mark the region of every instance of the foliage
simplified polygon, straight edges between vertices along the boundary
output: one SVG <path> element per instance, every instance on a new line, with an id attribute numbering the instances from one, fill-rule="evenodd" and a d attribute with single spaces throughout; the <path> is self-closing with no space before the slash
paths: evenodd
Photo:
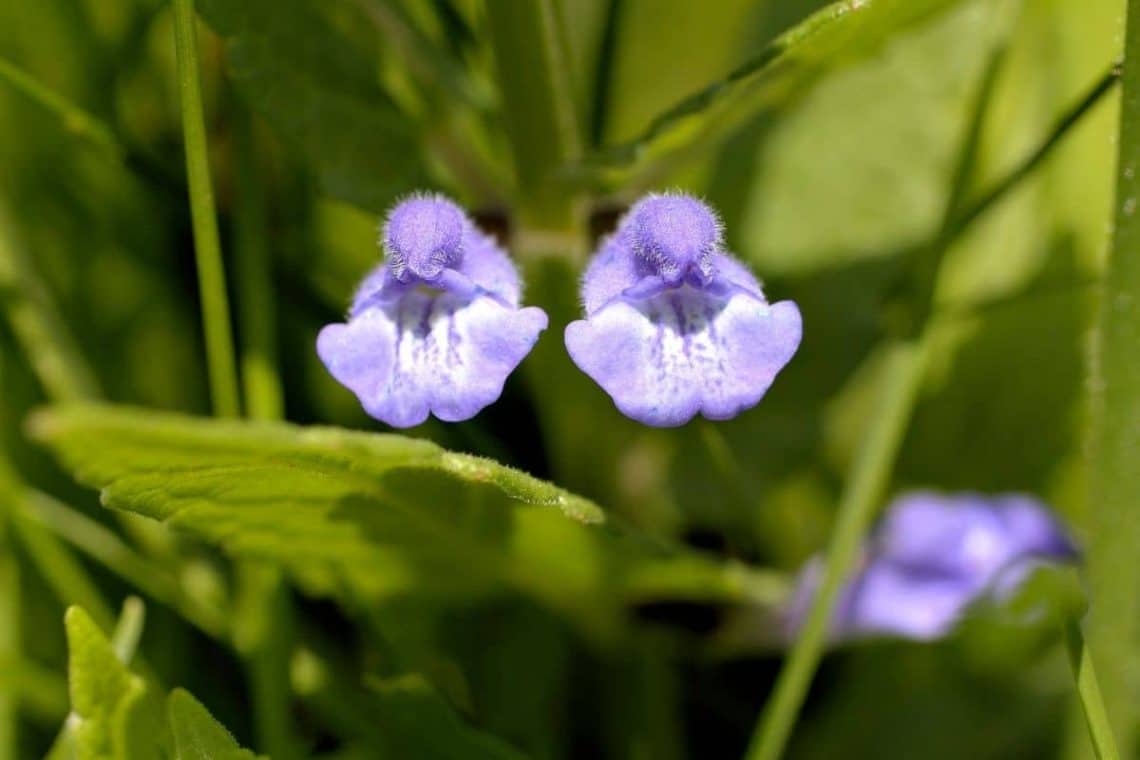
<path id="1" fill-rule="evenodd" d="M 164 700 L 152 685 L 130 671 L 116 655 L 111 643 L 81 608 L 73 607 L 67 611 L 66 626 L 70 656 L 69 673 L 72 713 L 64 729 L 63 742 L 71 741 L 71 750 L 77 758 L 146 758 L 173 757 L 182 760 L 195 760 L 203 758 L 254 759 L 254 754 L 240 748 L 229 733 L 211 717 L 204 707 L 185 691 L 176 689 Z"/>
<path id="2" fill-rule="evenodd" d="M 571 614 L 584 628 L 605 631 L 620 625 L 625 604 L 663 593 L 748 601 L 748 572 L 741 567 L 721 566 L 691 551 L 664 549 L 603 526 L 605 515 L 594 503 L 487 459 L 447 452 L 426 440 L 279 424 L 224 423 L 109 407 L 64 408 L 32 418 L 33 436 L 50 444 L 82 482 L 102 489 L 102 503 L 165 522 L 223 548 L 234 556 L 278 563 L 292 570 L 310 593 L 342 597 L 361 610 L 386 597 L 412 592 L 466 600 L 509 587 Z M 753 583 L 763 587 L 766 578 L 758 574 Z"/>
<path id="3" fill-rule="evenodd" d="M 943 0 L 722 0 L 197 0 L 197 44 L 175 44 L 175 22 L 189 0 L 54 1 L 0 4 L 0 519 L 0 757 L 183 758 L 297 757 L 741 757 L 765 706 L 781 715 L 753 751 L 790 757 L 1076 757 L 1090 750 L 1075 715 L 1063 627 L 1082 703 L 1095 731 L 1113 723 L 1126 756 L 1134 754 L 1135 707 L 1128 698 L 1136 574 L 1119 566 L 1136 551 L 1131 502 L 1134 277 L 1125 254 L 1135 223 L 1129 141 L 1116 139 L 1116 75 L 1125 1 Z M 769 301 L 795 300 L 804 318 L 803 345 L 761 404 L 730 421 L 651 430 L 624 418 L 566 356 L 562 329 L 581 314 L 577 287 L 585 257 L 639 192 L 675 186 L 722 210 L 728 247 L 762 279 Z M 340 317 L 356 283 L 378 260 L 376 221 L 395 199 L 420 188 L 449 192 L 510 250 L 526 282 L 524 302 L 544 307 L 552 322 L 496 404 L 469 421 L 385 433 L 322 368 L 313 349 L 317 330 Z M 822 626 L 794 646 L 797 679 L 779 675 L 788 648 L 779 616 L 801 564 L 824 551 L 837 580 L 847 576 L 869 522 L 892 494 L 912 488 L 1034 493 L 1057 508 L 1090 562 L 1091 655 L 1073 624 L 1072 582 L 1013 603 L 1018 621 L 980 614 L 936 645 L 886 641 L 832 649 Z M 126 613 L 111 638 L 112 610 L 131 593 L 147 599 L 148 622 L 133 658 L 139 622 Z M 224 268 L 197 274 L 193 260 L 216 217 Z M 225 396 L 240 397 L 241 420 L 209 417 Z M 203 143 L 181 113 L 185 102 L 205 109 Z M 1116 244 L 1106 267 L 1105 231 L 1115 210 Z M 189 70 L 201 75 L 202 93 L 178 88 Z M 1094 657 L 1107 702 L 1098 713 Z"/>

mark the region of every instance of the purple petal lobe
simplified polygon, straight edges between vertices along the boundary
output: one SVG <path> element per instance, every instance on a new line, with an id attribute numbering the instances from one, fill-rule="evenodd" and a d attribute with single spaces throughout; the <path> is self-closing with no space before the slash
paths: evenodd
<path id="1" fill-rule="evenodd" d="M 333 376 L 357 395 L 368 414 L 395 427 L 410 427 L 424 422 L 430 413 L 445 421 L 468 420 L 499 397 L 506 379 L 531 349 L 547 323 L 546 313 L 536 307 L 513 309 L 488 296 L 467 300 L 450 293 L 411 292 L 395 303 L 369 308 L 345 324 L 327 325 L 318 336 L 317 352 Z"/>
<path id="2" fill-rule="evenodd" d="M 1075 561 L 1078 552 L 1064 530 L 1044 505 L 1029 497 L 1017 495 L 987 497 L 971 493 L 952 495 L 918 492 L 902 496 L 893 503 L 864 547 L 860 567 L 843 591 L 833 621 L 832 636 L 843 639 L 874 635 L 891 635 L 927 641 L 948 634 L 975 602 L 985 599 L 997 602 L 1008 599 L 1034 570 L 1044 564 Z M 791 635 L 802 623 L 810 600 L 820 585 L 820 562 L 812 559 L 801 573 L 799 587 L 788 609 L 788 630 Z"/>
<path id="3" fill-rule="evenodd" d="M 1057 522 L 1041 504 L 1027 497 L 1012 495 L 986 498 L 975 494 L 946 495 L 924 492 L 918 492 L 899 497 L 885 516 L 876 534 L 880 552 L 898 563 L 913 567 L 972 576 L 980 581 L 979 588 L 1001 569 L 1019 556 L 1040 555 L 1055 559 L 1069 559 L 1075 556 L 1075 548 Z"/>
<path id="4" fill-rule="evenodd" d="M 649 274 L 618 234 L 604 241 L 598 252 L 591 260 L 582 279 L 581 294 L 588 317 L 618 298 Z"/>
<path id="5" fill-rule="evenodd" d="M 507 304 L 518 306 L 521 295 L 520 279 L 514 265 L 506 253 L 499 246 L 494 239 L 470 225 L 464 237 L 464 259 L 456 269 L 480 288 Z"/>
<path id="6" fill-rule="evenodd" d="M 726 254 L 719 253 L 712 256 L 711 260 L 718 279 L 733 286 L 738 289 L 751 293 L 759 298 L 763 298 L 763 293 L 760 284 L 747 267 L 737 260 Z"/>
<path id="7" fill-rule="evenodd" d="M 850 594 L 845 611 L 845 634 L 851 636 L 890 635 L 924 641 L 942 637 L 953 629 L 976 592 L 968 581 L 958 577 L 934 574 L 917 581 L 912 571 L 887 563 L 876 563 L 868 568 L 858 579 Z"/>
<path id="8" fill-rule="evenodd" d="M 636 303 L 618 299 L 586 319 L 569 324 L 564 338 L 573 361 L 609 393 L 622 413 L 648 425 L 665 427 L 684 424 L 699 412 L 711 420 L 727 419 L 759 402 L 777 374 L 795 353 L 801 338 L 801 318 L 797 307 L 789 301 L 770 305 L 747 293 L 720 295 L 685 286 Z"/>

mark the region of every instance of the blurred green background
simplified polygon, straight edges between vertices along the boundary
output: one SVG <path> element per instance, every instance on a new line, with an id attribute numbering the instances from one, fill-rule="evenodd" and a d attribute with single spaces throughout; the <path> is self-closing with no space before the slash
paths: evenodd
<path id="1" fill-rule="evenodd" d="M 341 316 L 357 280 L 378 261 L 377 220 L 397 196 L 423 187 L 451 193 L 510 244 L 528 279 L 527 301 L 549 309 L 553 324 L 498 403 L 468 423 L 424 425 L 411 434 L 513 465 L 598 502 L 624 527 L 719 556 L 791 573 L 823 544 L 883 369 L 882 339 L 907 325 L 907 274 L 937 238 L 952 192 L 975 198 L 1034 151 L 1120 54 L 1120 0 L 972 0 L 883 4 L 881 16 L 780 67 L 752 91 L 703 104 L 630 152 L 660 114 L 743 66 L 823 4 L 812 0 L 571 0 L 550 4 L 567 65 L 552 87 L 531 87 L 535 113 L 520 111 L 516 92 L 539 43 L 478 0 L 199 0 L 199 41 L 210 153 L 244 385 L 292 422 L 380 430 L 322 368 L 313 349 L 317 330 Z M 215 544 L 105 509 L 24 435 L 30 409 L 84 397 L 205 415 L 211 414 L 185 174 L 171 6 L 156 0 L 47 0 L 0 3 L 0 406 L 9 494 L 31 487 L 76 521 L 48 509 L 34 513 L 112 610 L 133 592 L 148 602 L 141 653 L 157 682 L 186 687 L 244 744 L 266 752 L 229 615 L 250 603 L 234 567 Z M 361 674 L 400 667 L 423 674 L 461 718 L 536 758 L 739 758 L 780 663 L 748 610 L 669 598 L 631 611 L 636 623 L 618 642 L 600 646 L 553 610 L 510 593 L 444 603 L 413 591 L 376 599 L 365 615 L 300 586 L 279 599 L 297 633 L 287 700 L 296 755 L 382 756 L 364 735 L 370 703 L 353 712 L 305 684 L 343 678 L 349 704 Z M 950 243 L 934 299 L 940 317 L 932 362 L 890 486 L 1033 492 L 1055 506 L 1082 537 L 1084 382 L 1093 283 L 1105 253 L 1115 157 L 1116 95 L 1108 96 L 1070 128 L 1035 169 Z M 696 191 L 723 212 L 729 245 L 763 280 L 770 300 L 795 299 L 803 312 L 806 338 L 762 405 L 730 422 L 654 431 L 627 420 L 566 359 L 559 333 L 576 308 L 576 275 L 587 250 L 637 192 L 669 186 Z M 960 758 L 1056 757 L 1083 743 L 1061 646 L 1048 632 L 995 630 L 979 624 L 940 644 L 874 643 L 830 654 L 819 673 L 788 752 L 791 757 Z M 16 529 L 0 533 L 7 630 L 18 638 L 17 661 L 0 658 L 0 683 L 15 700 L 15 757 L 43 757 L 68 712 L 63 608 L 71 602 L 36 541 Z M 128 582 L 82 546 L 91 526 L 103 526 L 218 626 L 211 634 L 176 605 Z M 540 103 L 553 98 L 567 103 L 580 142 L 552 160 Z M 340 673 L 308 674 L 310 650 L 343 662 Z M 968 177 L 957 177 L 962 145 L 973 129 L 978 139 Z M 270 277 L 267 293 L 242 285 L 261 271 Z M 272 628 L 277 601 L 257 613 Z"/>

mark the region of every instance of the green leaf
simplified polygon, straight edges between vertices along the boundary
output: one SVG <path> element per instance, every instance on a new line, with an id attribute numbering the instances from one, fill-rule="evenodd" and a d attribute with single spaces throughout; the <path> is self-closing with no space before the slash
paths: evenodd
<path id="1" fill-rule="evenodd" d="M 380 709 L 376 717 L 380 734 L 383 738 L 381 756 L 394 758 L 417 757 L 427 760 L 461 758 L 468 760 L 522 760 L 523 755 L 498 739 L 475 730 L 465 724 L 421 675 L 405 675 L 395 678 L 371 681 L 368 686 L 379 697 Z"/>
<path id="2" fill-rule="evenodd" d="M 302 152 L 327 193 L 379 213 L 397 194 L 431 182 L 421 145 L 421 128 L 402 112 L 378 84 L 376 65 L 309 2 L 279 3 L 267 0 L 233 3 L 226 0 L 201 0 L 199 7 L 204 18 L 228 41 L 230 72 L 245 97 L 290 144 Z"/>
<path id="3" fill-rule="evenodd" d="M 713 144 L 736 131 L 756 115 L 785 107 L 806 93 L 819 76 L 875 54 L 899 32 L 953 5 L 956 0 L 843 0 L 821 10 L 781 36 L 723 80 L 709 85 L 654 119 L 640 137 L 604 151 L 585 162 L 586 174 L 616 185 L 633 176 L 657 175 L 667 163 Z"/>
<path id="4" fill-rule="evenodd" d="M 892 39 L 879 54 L 824 77 L 791 108 L 772 120 L 762 120 L 739 143 L 755 170 L 746 188 L 724 188 L 727 206 L 739 208 L 732 226 L 738 245 L 766 275 L 810 275 L 851 262 L 896 255 L 929 241 L 941 220 L 982 77 L 994 49 L 1010 25 L 1008 3 L 983 1 L 963 4 Z"/>
<path id="5" fill-rule="evenodd" d="M 617 631 L 629 602 L 665 598 L 710 601 L 777 601 L 785 593 L 781 582 L 737 563 L 721 564 L 694 552 L 659 547 L 604 525 L 604 513 L 593 503 L 523 473 L 482 458 L 449 452 L 425 440 L 283 424 L 208 420 L 128 408 L 79 406 L 59 408 L 33 416 L 32 434 L 50 445 L 82 481 L 101 489 L 104 503 L 176 525 L 241 557 L 266 559 L 287 566 L 311 592 L 345 597 L 371 605 L 380 599 L 410 593 L 467 599 L 509 589 L 536 598 L 598 634 Z"/>
<path id="6" fill-rule="evenodd" d="M 757 3 L 752 0 L 721 0 L 716 3 L 694 3 L 689 0 L 618 0 L 617 7 L 610 12 L 613 38 L 609 69 L 593 75 L 603 96 L 604 124 L 597 125 L 599 142 L 608 146 L 636 139 L 654 118 L 709 83 L 720 80 L 749 60 L 760 46 L 792 23 L 786 23 L 764 34 L 760 27 L 767 25 L 765 16 L 773 13 L 777 5 L 782 10 L 792 6 L 802 19 L 809 11 L 802 11 L 803 0 L 779 3 Z M 568 3 L 579 20 L 581 2 Z"/>
<path id="7" fill-rule="evenodd" d="M 57 755 L 85 760 L 152 760 L 171 756 L 179 760 L 253 760 L 254 754 L 240 747 L 226 729 L 214 720 L 205 708 L 187 692 L 177 689 L 167 698 L 164 713 L 163 702 L 157 690 L 141 677 L 131 672 L 117 657 L 113 645 L 80 607 L 70 607 L 65 618 L 70 659 L 69 675 L 72 709 Z"/>
<path id="8" fill-rule="evenodd" d="M 92 620 L 81 608 L 71 607 L 65 616 L 69 653 L 69 677 L 72 707 L 73 744 L 77 760 L 154 758 L 166 756 L 168 738 L 162 728 L 161 705 L 156 695 L 143 679 L 133 674 L 117 659 L 110 643 Z"/>
<path id="9" fill-rule="evenodd" d="M 176 760 L 253 760 L 256 756 L 250 751 L 241 748 L 229 732 L 211 716 L 207 709 L 188 692 L 182 689 L 175 689 L 167 699 L 167 711 L 174 741 Z"/>

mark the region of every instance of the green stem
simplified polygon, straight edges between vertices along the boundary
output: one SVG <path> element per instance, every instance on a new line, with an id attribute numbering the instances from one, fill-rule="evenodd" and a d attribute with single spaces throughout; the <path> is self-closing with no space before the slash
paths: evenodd
<path id="1" fill-rule="evenodd" d="M 840 504 L 837 520 L 826 556 L 822 583 L 813 601 L 806 621 L 777 680 L 773 694 L 764 710 L 746 756 L 750 760 L 778 760 L 782 755 L 793 726 L 823 652 L 833 611 L 843 583 L 855 564 L 862 541 L 882 499 L 912 412 L 926 364 L 928 336 L 913 342 L 899 343 L 891 347 L 872 428 L 855 461 Z"/>
<path id="2" fill-rule="evenodd" d="M 241 372 L 248 416 L 254 419 L 277 420 L 284 416 L 282 386 L 277 371 L 276 335 L 272 289 L 272 265 L 266 238 L 268 228 L 264 189 L 261 184 L 257 162 L 257 146 L 253 134 L 252 117 L 241 108 L 237 108 L 236 140 L 237 144 L 235 227 L 234 246 L 241 340 Z"/>
<path id="3" fill-rule="evenodd" d="M 252 697 L 254 720 L 260 749 L 277 760 L 299 759 L 302 744 L 293 733 L 292 696 L 289 667 L 293 646 L 293 613 L 288 589 L 280 569 L 273 565 L 246 561 L 237 565 L 237 582 L 239 590 L 234 625 L 234 644 L 244 659 Z"/>
<path id="4" fill-rule="evenodd" d="M 594 95 L 589 114 L 589 139 L 591 146 L 595 148 L 604 144 L 606 135 L 616 60 L 617 47 L 622 25 L 624 0 L 608 0 L 606 14 L 594 72 L 592 90 Z"/>
<path id="5" fill-rule="evenodd" d="M 76 603 L 88 609 L 95 622 L 108 631 L 115 619 L 111 609 L 80 563 L 48 531 L 26 519 L 23 508 L 26 487 L 6 459 L 0 456 L 0 499 L 4 500 L 3 517 L 10 535 L 22 544 L 29 558 L 49 587 L 66 607 Z"/>
<path id="6" fill-rule="evenodd" d="M 29 519 L 23 513 L 23 505 L 17 501 L 11 509 L 14 532 L 21 542 L 37 571 L 64 607 L 75 605 L 83 607 L 102 630 L 110 630 L 114 623 L 115 615 L 98 588 L 80 563 L 52 534 L 39 523 Z"/>
<path id="7" fill-rule="evenodd" d="M 215 411 L 219 416 L 232 417 L 239 415 L 239 393 L 232 341 L 228 300 L 209 168 L 204 114 L 200 81 L 193 0 L 174 0 L 174 20 L 181 104 L 191 211 L 210 387 Z"/>
<path id="8" fill-rule="evenodd" d="M 1111 91 L 1121 76 L 1119 66 L 1113 66 L 1101 76 L 1079 100 L 1058 116 L 1046 137 L 1037 148 L 998 180 L 976 199 L 964 207 L 943 226 L 942 237 L 949 240 L 955 238 L 985 212 L 1003 198 L 1024 179 L 1034 171 L 1068 132 Z"/>
<path id="9" fill-rule="evenodd" d="M 1121 111 L 1118 145 L 1115 219 L 1092 353 L 1089 441 L 1089 640 L 1093 650 L 1113 667 L 1101 674 L 1101 689 L 1109 719 L 1128 756 L 1132 754 L 1138 718 L 1134 684 L 1138 672 L 1135 651 L 1140 640 L 1140 566 L 1137 562 L 1137 548 L 1140 544 L 1140 514 L 1135 487 L 1135 470 L 1140 443 L 1140 353 L 1137 349 L 1137 326 L 1140 322 L 1140 215 L 1136 214 L 1140 188 L 1140 0 L 1129 0 L 1125 27 Z"/>
<path id="10" fill-rule="evenodd" d="M 932 326 L 931 311 L 938 275 L 946 250 L 961 233 L 1037 167 L 1075 123 L 1109 92 L 1116 78 L 1115 70 L 1106 73 L 1079 102 L 1061 116 L 1043 143 L 1020 164 L 989 188 L 978 200 L 959 209 L 976 151 L 978 121 L 985 118 L 994 75 L 1002 57 L 997 55 L 979 89 L 979 98 L 960 152 L 955 183 L 943 214 L 943 221 L 923 263 L 929 276 L 922 277 L 916 301 L 921 322 L 921 337 L 894 345 L 876 422 L 855 464 L 843 495 L 831 543 L 827 553 L 824 579 L 804 626 L 777 681 L 773 696 L 765 707 L 747 755 L 750 760 L 777 760 L 782 754 L 822 654 L 835 601 L 857 555 L 862 540 L 889 479 L 925 368 Z"/>
<path id="11" fill-rule="evenodd" d="M 835 605 L 846 580 L 854 568 L 863 541 L 888 486 L 901 443 L 907 429 L 925 369 L 931 330 L 930 319 L 941 265 L 953 236 L 949 231 L 973 172 L 980 132 L 988 110 L 1002 56 L 999 50 L 991 59 L 979 87 L 955 165 L 954 182 L 944 208 L 940 228 L 915 262 L 916 286 L 914 296 L 915 338 L 897 341 L 890 347 L 877 412 L 869 418 L 869 429 L 847 479 L 826 557 L 822 582 L 810 606 L 809 613 L 760 718 L 748 750 L 748 760 L 777 760 L 782 755 L 825 648 Z"/>
<path id="12" fill-rule="evenodd" d="M 111 641 L 112 648 L 117 658 L 125 665 L 129 665 L 134 657 L 140 641 L 145 620 L 145 607 L 141 600 L 137 597 L 132 596 L 125 599 L 121 612 L 112 632 Z"/>
<path id="13" fill-rule="evenodd" d="M 1066 646 L 1080 701 L 1095 755 L 1098 760 L 1119 760 L 1119 755 L 1103 702 L 1090 651 L 1081 631 L 1079 621 L 1071 617 L 1064 625 Z"/>
<path id="14" fill-rule="evenodd" d="M 0 82 L 5 82 L 57 117 L 65 130 L 96 147 L 120 162 L 129 170 L 135 172 L 139 179 L 168 190 L 174 187 L 177 180 L 168 169 L 147 152 L 135 148 L 120 136 L 105 122 L 51 89 L 6 59 L 0 57 Z"/>
<path id="15" fill-rule="evenodd" d="M 518 186 L 516 190 L 517 210 L 524 224 L 532 229 L 559 231 L 574 228 L 580 215 L 579 200 L 558 180 L 557 171 L 581 155 L 580 123 L 574 105 L 564 39 L 553 0 L 496 0 L 486 6 L 489 29 L 496 59 L 499 87 L 503 101 L 503 118 L 512 149 Z"/>
<path id="16" fill-rule="evenodd" d="M 46 289 L 42 284 L 18 240 L 5 208 L 0 205 L 0 298 L 6 317 L 25 357 L 50 398 L 61 401 L 89 400 L 98 397 L 100 391 L 94 374 L 82 355 Z"/>
<path id="17" fill-rule="evenodd" d="M 196 601 L 166 569 L 136 552 L 115 533 L 101 524 L 44 493 L 29 490 L 22 501 L 18 525 L 26 531 L 38 526 L 38 532 L 50 532 L 152 599 L 170 608 L 204 632 L 216 638 L 227 636 L 229 623 L 213 606 Z M 98 614 L 90 603 L 77 598 L 73 601 L 88 610 L 98 620 Z M 100 602 L 97 606 L 109 611 L 105 604 Z M 26 542 L 35 541 L 34 537 L 25 537 Z"/>
<path id="18" fill-rule="evenodd" d="M 283 393 L 277 370 L 275 321 L 271 279 L 271 260 L 266 238 L 268 228 L 264 190 L 261 184 L 251 115 L 236 107 L 238 152 L 234 250 L 236 256 L 241 336 L 241 364 L 248 416 L 255 419 L 276 420 L 283 419 Z M 282 760 L 299 757 L 301 743 L 292 732 L 292 696 L 289 667 L 293 643 L 293 613 L 288 587 L 281 569 L 268 564 L 244 562 L 237 565 L 238 602 L 234 627 L 234 640 L 245 661 L 254 707 L 254 720 L 260 747 L 270 756 Z"/>
<path id="19" fill-rule="evenodd" d="M 22 659 L 20 621 L 20 570 L 8 532 L 8 521 L 3 509 L 0 509 L 0 671 L 19 672 Z M 16 758 L 19 754 L 18 740 L 18 716 L 20 699 L 18 684 L 8 679 L 0 679 L 0 757 Z"/>
<path id="20" fill-rule="evenodd" d="M 437 92 L 447 100 L 467 108 L 486 110 L 490 107 L 493 97 L 486 87 L 480 87 L 469 72 L 446 56 L 440 55 L 433 48 L 433 44 L 406 16 L 399 5 L 380 0 L 353 0 L 353 2 L 374 25 L 383 38 L 398 54 L 401 64 L 418 80 L 424 90 Z"/>
<path id="21" fill-rule="evenodd" d="M 1140 189 L 1140 0 L 1129 0 L 1125 33 L 1116 191 L 1113 231 L 1092 347 L 1089 429 L 1089 543 L 1087 555 L 1089 594 L 1088 640 L 1094 652 L 1111 667 L 1101 673 L 1101 688 L 1107 715 L 1127 757 L 1134 755 L 1138 706 L 1135 699 L 1136 651 L 1140 638 L 1140 564 L 1135 560 L 1140 541 L 1140 507 L 1136 487 L 1137 453 L 1140 449 L 1140 354 L 1137 343 L 1140 318 L 1140 217 L 1136 212 Z"/>

